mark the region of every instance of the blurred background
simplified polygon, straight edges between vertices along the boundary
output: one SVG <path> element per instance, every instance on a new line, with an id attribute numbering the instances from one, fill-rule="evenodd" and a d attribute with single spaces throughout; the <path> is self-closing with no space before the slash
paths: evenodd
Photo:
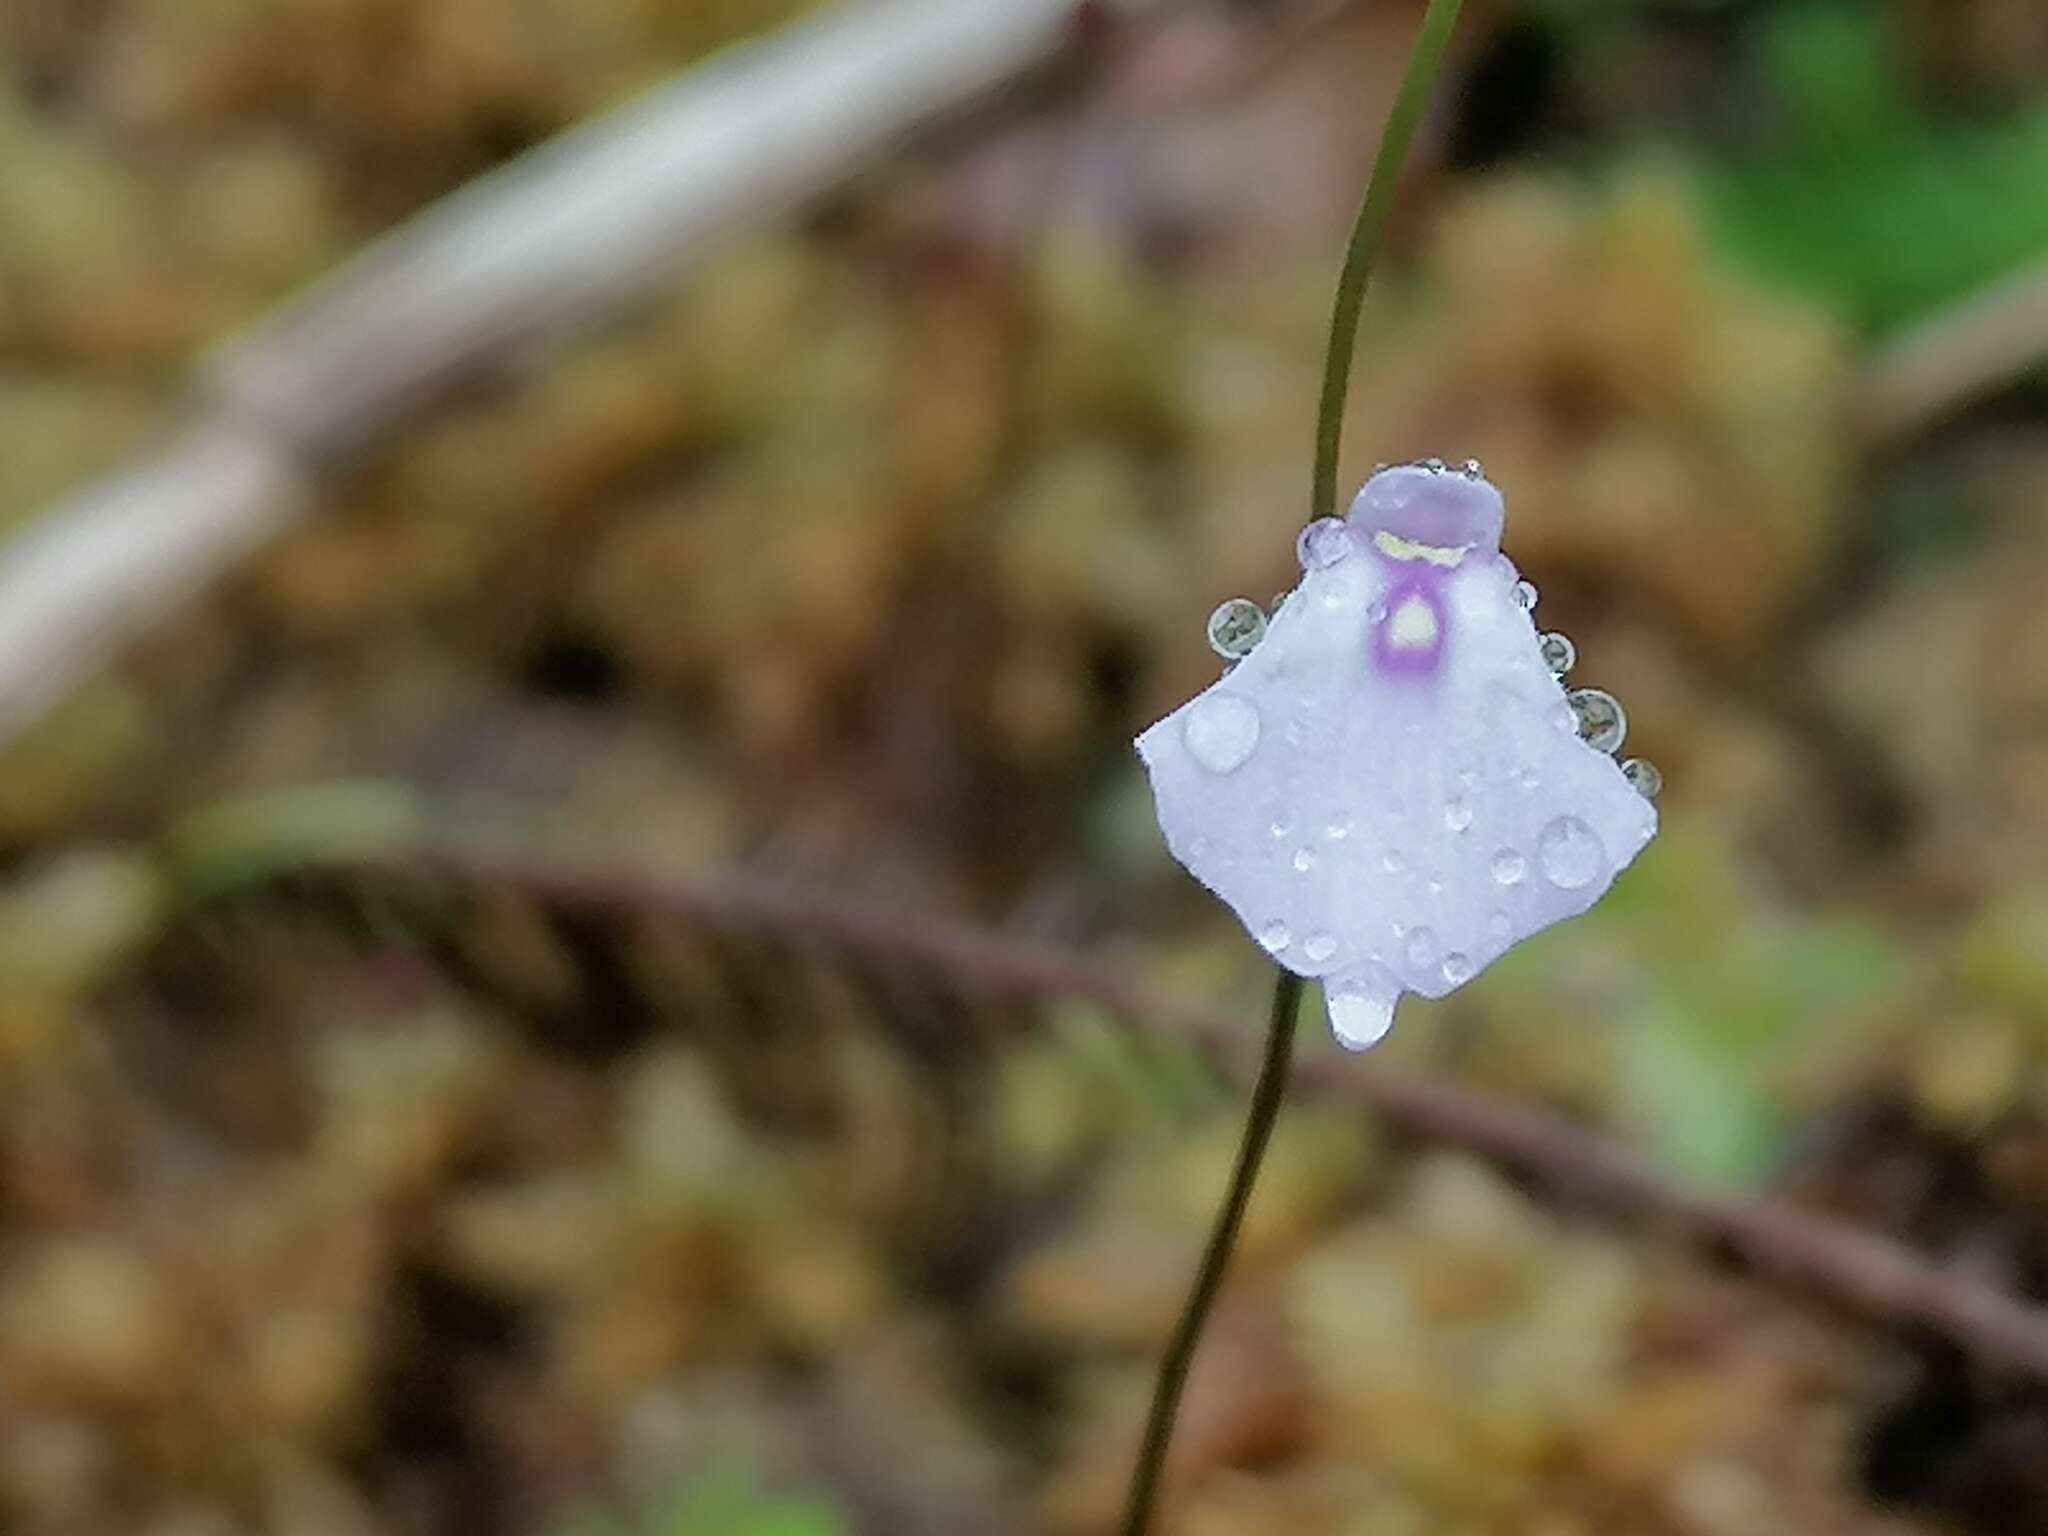
<path id="1" fill-rule="evenodd" d="M 1291 585 L 1335 262 L 1421 9 L 1413 0 L 1210 0 L 1130 16 L 1084 4 L 1052 54 L 786 213 L 755 216 L 624 302 L 578 307 L 449 370 L 372 429 L 287 440 L 297 515 L 0 744 L 0 1528 L 33 1535 L 779 1536 L 1112 1530 L 1153 1369 L 1231 1159 L 1242 1097 L 1197 1051 L 1051 985 L 1027 999 L 836 946 L 828 926 L 720 900 L 732 876 L 1063 952 L 1259 1023 L 1269 971 L 1160 847 L 1130 737 L 1216 675 L 1205 615 Z M 1679 1180 L 1823 1209 L 2007 1291 L 2048 1296 L 2048 220 L 2048 7 L 2022 0 L 1471 0 L 1401 195 L 1364 331 L 1345 484 L 1383 460 L 1478 458 L 1509 499 L 1507 548 L 1665 776 L 1664 833 L 1597 912 L 1529 943 L 1442 1005 L 1408 1004 L 1383 1059 L 1571 1118 Z M 1316 1091 L 1293 1102 L 1186 1408 L 1162 1529 L 1188 1536 L 1853 1536 L 2048 1532 L 2048 1388 L 2024 1371 L 1784 1293 Z M 96 477 L 145 464 L 210 404 L 207 349 L 480 173 L 810 7 L 762 0 L 11 0 L 0 15 L 0 526 L 59 538 Z"/>

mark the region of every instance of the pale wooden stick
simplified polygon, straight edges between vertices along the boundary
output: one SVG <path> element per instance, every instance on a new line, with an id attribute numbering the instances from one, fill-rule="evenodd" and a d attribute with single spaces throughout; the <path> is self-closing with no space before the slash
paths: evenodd
<path id="1" fill-rule="evenodd" d="M 28 727 L 122 646 L 233 561 L 288 525 L 303 507 L 301 469 L 390 427 L 438 381 L 507 347 L 631 296 L 721 241 L 766 224 L 842 181 L 919 126 L 962 107 L 1056 55 L 1079 0 L 848 0 L 765 40 L 727 50 L 645 97 L 571 132 L 452 196 L 217 350 L 201 367 L 192 425 L 153 462 L 80 491 L 0 547 L 0 744 Z"/>

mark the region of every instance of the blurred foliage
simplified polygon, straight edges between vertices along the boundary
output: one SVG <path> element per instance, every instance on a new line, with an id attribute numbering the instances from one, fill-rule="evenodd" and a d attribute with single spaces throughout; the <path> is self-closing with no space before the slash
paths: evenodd
<path id="1" fill-rule="evenodd" d="M 821 1501 L 765 1493 L 746 1478 L 728 1472 L 679 1488 L 629 1517 L 581 1514 L 553 1528 L 554 1536 L 837 1536 L 846 1528 L 829 1507 Z"/>

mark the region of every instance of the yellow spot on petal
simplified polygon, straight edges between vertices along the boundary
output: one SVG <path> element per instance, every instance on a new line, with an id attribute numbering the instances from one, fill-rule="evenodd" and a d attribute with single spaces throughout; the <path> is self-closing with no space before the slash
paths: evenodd
<path id="1" fill-rule="evenodd" d="M 1409 596 L 1395 611 L 1389 623 L 1388 640 L 1394 649 L 1427 650 L 1436 644 L 1439 634 L 1439 623 L 1433 608 L 1419 597 Z"/>
<path id="2" fill-rule="evenodd" d="M 1374 546 L 1389 558 L 1401 561 L 1418 561 L 1446 568 L 1455 568 L 1470 550 L 1470 545 L 1448 546 L 1435 546 L 1405 539 L 1387 530 L 1380 530 L 1374 534 Z"/>

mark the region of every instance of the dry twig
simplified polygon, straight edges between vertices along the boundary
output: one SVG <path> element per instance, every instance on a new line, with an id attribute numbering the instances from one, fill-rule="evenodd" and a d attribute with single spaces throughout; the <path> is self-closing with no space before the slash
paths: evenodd
<path id="1" fill-rule="evenodd" d="M 1542 1109 L 1503 1100 L 1439 1077 L 1371 1062 L 1326 1059 L 1301 1064 L 1299 1087 L 1309 1095 L 1351 1102 L 1416 1140 L 1463 1149 L 1563 1196 L 1662 1231 L 1710 1255 L 1730 1257 L 1764 1279 L 1816 1296 L 1850 1315 L 1881 1327 L 1943 1339 L 1974 1358 L 2048 1381 L 2048 1311 L 1869 1232 L 1778 1200 L 1719 1196 L 1686 1187 L 1619 1146 Z M 512 889 L 557 913 L 612 919 L 683 920 L 710 931 L 841 954 L 946 981 L 970 993 L 1038 1000 L 1086 999 L 1146 1032 L 1196 1039 L 1211 1056 L 1242 1076 L 1252 1067 L 1258 1041 L 1242 1019 L 1171 998 L 1125 975 L 1066 953 L 864 903 L 748 881 L 706 883 L 525 860 L 449 854 L 432 859 L 433 870 L 461 885 Z"/>

